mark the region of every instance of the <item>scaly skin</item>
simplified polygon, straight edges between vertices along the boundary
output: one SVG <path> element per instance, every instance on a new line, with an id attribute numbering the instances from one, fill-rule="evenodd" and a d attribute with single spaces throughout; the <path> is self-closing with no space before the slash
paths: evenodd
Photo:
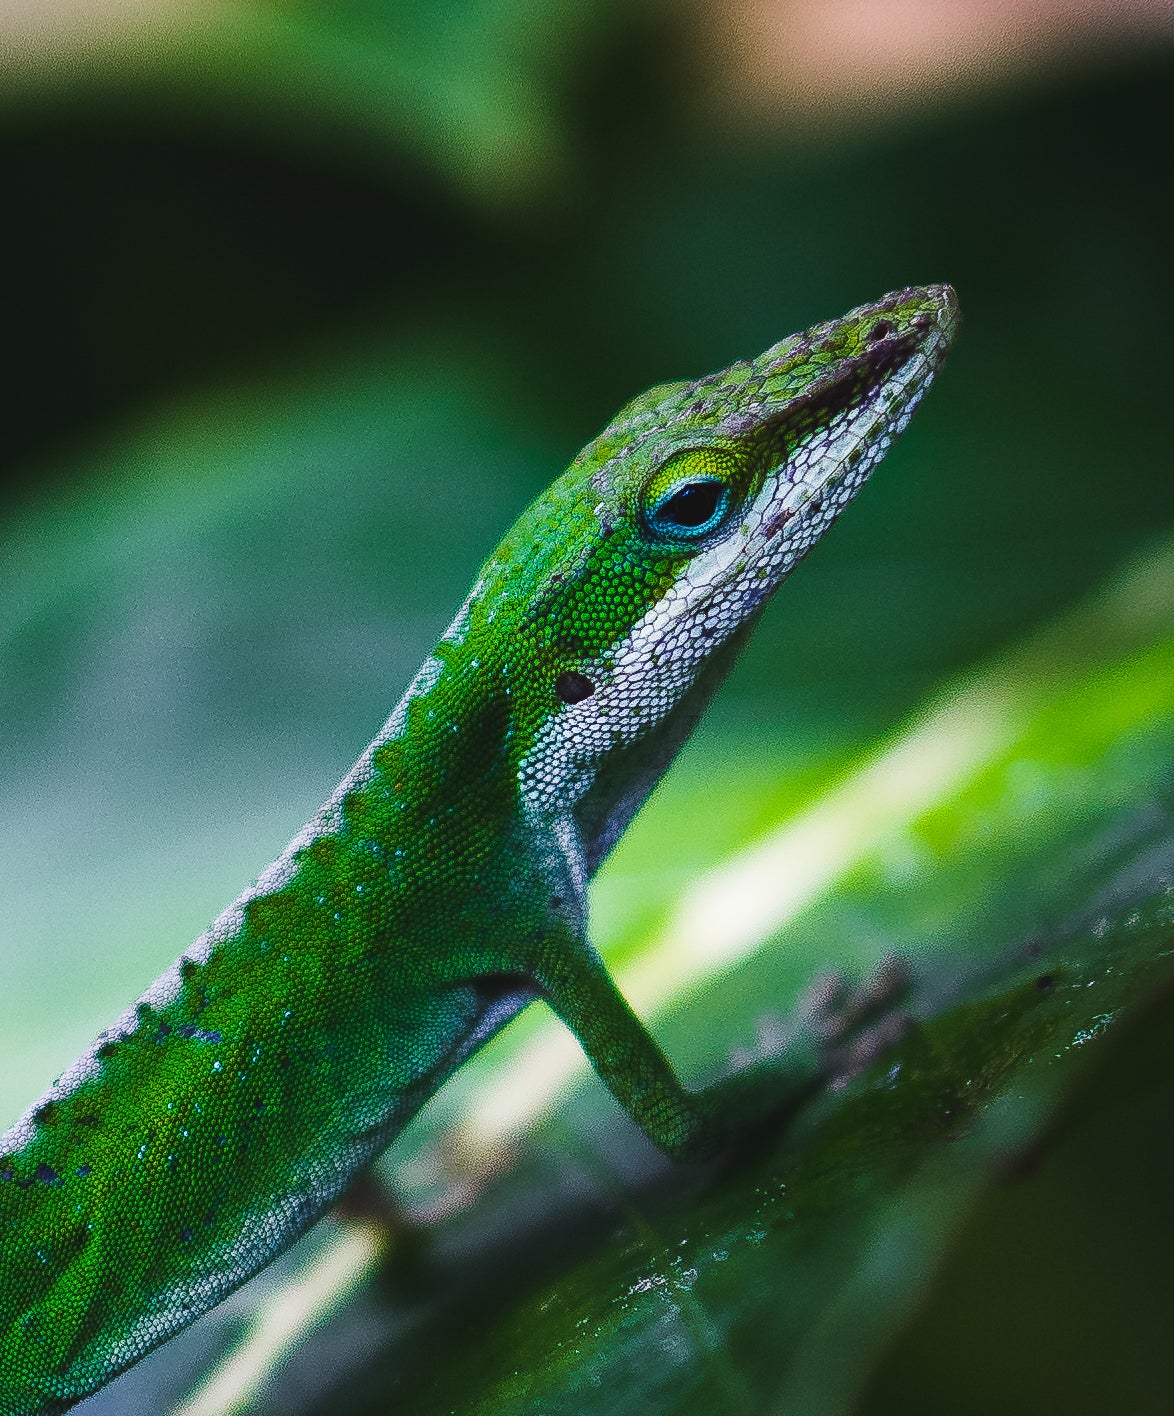
<path id="1" fill-rule="evenodd" d="M 684 740 L 773 590 L 841 512 L 905 424 L 940 363 L 957 323 L 952 291 L 935 286 L 898 292 L 698 382 L 663 385 L 634 400 L 523 515 L 485 565 L 468 600 L 383 729 L 330 800 L 290 847 L 0 1141 L 0 1416 L 63 1411 L 220 1300 L 305 1231 L 465 1058 L 532 999 L 543 998 L 574 1032 L 603 1080 L 654 1142 L 673 1157 L 701 1157 L 779 1098 L 785 1068 L 771 1061 L 702 1093 L 685 1090 L 604 969 L 586 934 L 585 884 Z"/>

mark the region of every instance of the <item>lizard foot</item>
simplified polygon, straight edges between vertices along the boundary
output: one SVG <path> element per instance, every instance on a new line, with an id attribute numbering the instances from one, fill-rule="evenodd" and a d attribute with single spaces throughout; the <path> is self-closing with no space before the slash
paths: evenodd
<path id="1" fill-rule="evenodd" d="M 737 1071 L 784 1055 L 804 1041 L 815 1050 L 820 1077 L 834 1087 L 842 1086 L 908 1033 L 913 1021 L 902 1007 L 913 981 L 906 961 L 894 955 L 886 957 L 860 982 L 853 985 L 842 971 L 828 971 L 813 978 L 789 1016 L 768 1012 L 757 1019 L 754 1045 L 733 1051 L 730 1063 Z"/>
<path id="2" fill-rule="evenodd" d="M 883 959 L 860 983 L 851 986 L 841 972 L 819 975 L 808 988 L 800 1005 L 808 1030 L 817 1043 L 822 1061 L 824 1078 L 831 1089 L 839 1089 L 870 1066 L 881 1055 L 910 1032 L 914 1022 L 903 1006 L 913 983 L 908 963 L 894 954 Z"/>

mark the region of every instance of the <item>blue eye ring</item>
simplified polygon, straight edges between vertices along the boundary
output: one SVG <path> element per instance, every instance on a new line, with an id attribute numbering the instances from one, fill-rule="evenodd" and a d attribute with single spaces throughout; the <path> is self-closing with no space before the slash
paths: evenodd
<path id="1" fill-rule="evenodd" d="M 705 535 L 722 521 L 730 500 L 730 489 L 724 481 L 715 476 L 695 476 L 682 478 L 664 491 L 650 510 L 648 516 L 650 524 L 659 533 L 692 538 Z"/>
<path id="2" fill-rule="evenodd" d="M 740 452 L 718 445 L 684 448 L 673 455 L 646 481 L 640 499 L 640 518 L 647 536 L 656 541 L 681 544 L 700 544 L 727 521 L 739 503 L 747 470 Z"/>

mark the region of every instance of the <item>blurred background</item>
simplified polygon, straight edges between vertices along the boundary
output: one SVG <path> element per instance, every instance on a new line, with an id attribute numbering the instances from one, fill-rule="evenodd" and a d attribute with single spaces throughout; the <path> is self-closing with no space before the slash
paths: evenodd
<path id="1" fill-rule="evenodd" d="M 606 946 L 629 948 L 697 872 L 778 819 L 959 674 L 1054 619 L 1160 543 L 1174 519 L 1168 411 L 1174 378 L 1174 265 L 1169 256 L 1174 17 L 1168 0 L 457 0 L 256 0 L 9 0 L 0 12 L 0 170 L 4 171 L 5 367 L 0 514 L 0 1020 L 2 1126 L 279 850 L 371 737 L 507 526 L 626 399 L 651 383 L 702 374 L 903 284 L 950 281 L 965 317 L 957 351 L 909 433 L 831 539 L 782 593 L 671 782 L 598 885 L 598 931 Z M 896 1357 L 877 1401 L 942 1410 L 931 1354 L 947 1340 L 980 1355 L 989 1311 Z"/>

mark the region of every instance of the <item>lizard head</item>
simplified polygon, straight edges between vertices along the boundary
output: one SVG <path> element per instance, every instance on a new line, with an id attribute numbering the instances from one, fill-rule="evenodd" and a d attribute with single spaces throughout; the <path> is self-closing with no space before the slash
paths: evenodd
<path id="1" fill-rule="evenodd" d="M 588 792 L 607 767 L 630 749 L 676 717 L 679 743 L 709 695 L 693 693 L 723 668 L 768 597 L 842 512 L 907 423 L 944 357 L 957 325 L 957 303 L 949 286 L 929 286 L 898 291 L 698 381 L 658 386 L 629 403 L 524 517 L 486 568 L 489 594 L 527 607 L 517 622 L 515 700 L 521 734 L 520 779 L 534 809 L 562 809 Z M 691 698 L 699 704 L 694 712 L 677 713 Z"/>

